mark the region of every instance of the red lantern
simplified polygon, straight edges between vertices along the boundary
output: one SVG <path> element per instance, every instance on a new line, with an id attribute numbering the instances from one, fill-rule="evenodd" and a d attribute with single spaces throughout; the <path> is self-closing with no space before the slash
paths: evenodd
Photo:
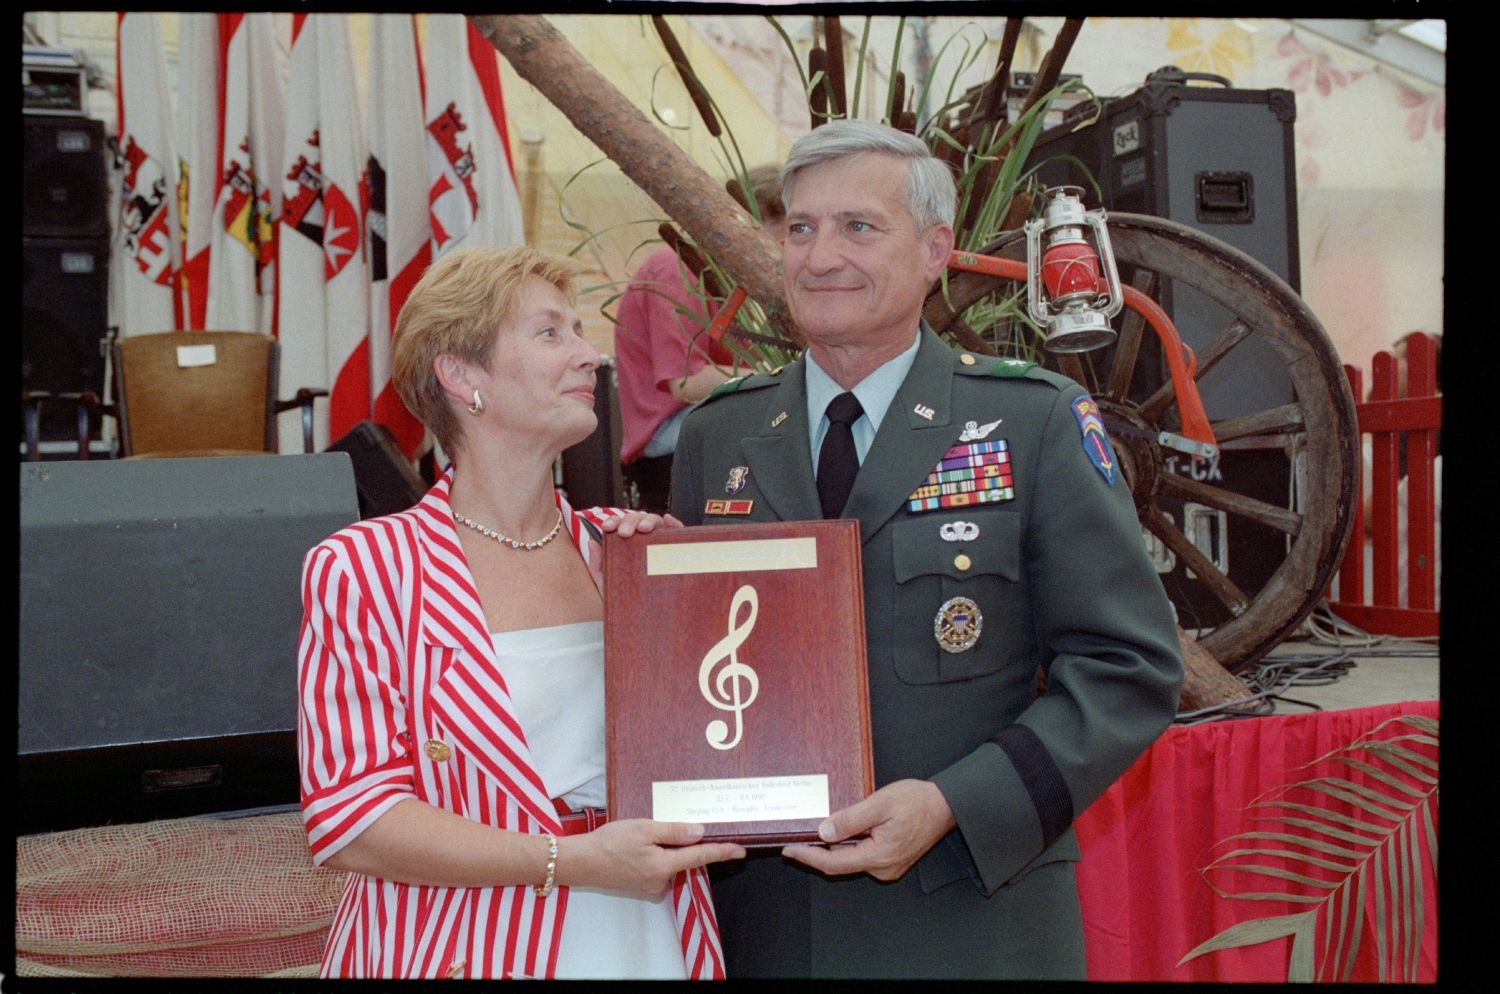
<path id="1" fill-rule="evenodd" d="M 1054 352 L 1084 352 L 1110 344 L 1116 336 L 1108 321 L 1121 311 L 1123 296 L 1102 210 L 1084 211 L 1081 188 L 1064 186 L 1048 189 L 1042 217 L 1025 224 L 1028 256 L 1028 300 L 1030 316 L 1046 329 L 1044 348 Z M 1092 233 L 1094 245 L 1090 243 L 1085 233 Z"/>

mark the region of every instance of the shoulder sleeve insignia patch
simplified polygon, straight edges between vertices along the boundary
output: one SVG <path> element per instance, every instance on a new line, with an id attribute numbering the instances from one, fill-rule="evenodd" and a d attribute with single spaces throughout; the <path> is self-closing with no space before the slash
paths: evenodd
<path id="1" fill-rule="evenodd" d="M 1116 459 L 1103 424 L 1098 404 L 1086 394 L 1073 401 L 1071 406 L 1080 427 L 1083 448 L 1087 456 L 1109 485 L 1113 486 L 1116 476 Z"/>

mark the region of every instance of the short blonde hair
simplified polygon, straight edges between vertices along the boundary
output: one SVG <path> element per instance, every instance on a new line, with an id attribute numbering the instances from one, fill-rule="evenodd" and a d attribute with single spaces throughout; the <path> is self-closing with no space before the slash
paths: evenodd
<path id="1" fill-rule="evenodd" d="M 529 246 L 459 250 L 443 256 L 426 270 L 403 306 L 393 335 L 391 381 L 408 409 L 431 430 L 444 450 L 451 454 L 463 433 L 460 421 L 435 372 L 434 361 L 444 353 L 489 370 L 498 327 L 510 317 L 526 277 L 535 275 L 559 289 L 572 305 L 576 300 L 573 279 L 579 268 L 572 260 L 543 253 Z"/>

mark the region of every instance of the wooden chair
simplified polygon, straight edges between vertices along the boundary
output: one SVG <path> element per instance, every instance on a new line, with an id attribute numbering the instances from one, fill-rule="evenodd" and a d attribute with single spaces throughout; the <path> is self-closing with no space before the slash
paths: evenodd
<path id="1" fill-rule="evenodd" d="M 55 394 L 49 391 L 22 389 L 21 394 L 22 416 L 23 461 L 41 461 L 42 408 L 50 403 L 60 403 L 73 406 L 75 410 L 77 435 L 80 448 L 79 459 L 87 459 L 90 436 L 90 410 L 103 408 L 91 392 L 62 392 Z"/>
<path id="2" fill-rule="evenodd" d="M 329 394 L 325 389 L 301 388 L 290 400 L 277 400 L 280 349 L 277 340 L 258 333 L 223 331 L 183 331 L 116 338 L 111 346 L 116 392 L 114 404 L 104 404 L 90 393 L 70 396 L 83 408 L 96 409 L 118 420 L 122 457 L 172 457 L 276 453 L 278 449 L 277 414 L 301 407 L 304 452 L 314 453 L 313 408 L 315 398 Z M 88 458 L 87 419 L 80 417 L 79 458 Z"/>

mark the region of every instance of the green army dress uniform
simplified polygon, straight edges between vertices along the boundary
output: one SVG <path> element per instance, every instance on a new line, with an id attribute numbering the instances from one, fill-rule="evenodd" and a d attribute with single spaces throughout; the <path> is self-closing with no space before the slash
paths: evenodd
<path id="1" fill-rule="evenodd" d="M 1080 853 L 1070 823 L 1150 745 L 1174 716 L 1183 673 L 1173 613 L 1146 552 L 1133 503 L 1097 425 L 1089 438 L 1087 394 L 1072 381 L 1024 364 L 956 352 L 924 326 L 914 363 L 891 403 L 859 471 L 843 515 L 860 521 L 876 786 L 907 778 L 932 780 L 944 792 L 958 825 L 897 882 L 881 883 L 863 874 L 830 879 L 763 849 L 741 863 L 715 867 L 715 899 L 730 977 L 1083 977 L 1082 935 L 1073 865 Z M 757 374 L 723 387 L 685 418 L 675 456 L 671 512 L 687 523 L 818 519 L 821 514 L 809 444 L 803 359 L 772 375 Z M 980 441 L 1005 441 L 1011 491 L 985 503 L 915 510 L 911 498 L 950 450 L 989 428 Z M 743 513 L 731 518 L 704 515 L 710 500 Z M 1047 672 L 1046 692 L 1036 696 L 1037 666 Z"/>

